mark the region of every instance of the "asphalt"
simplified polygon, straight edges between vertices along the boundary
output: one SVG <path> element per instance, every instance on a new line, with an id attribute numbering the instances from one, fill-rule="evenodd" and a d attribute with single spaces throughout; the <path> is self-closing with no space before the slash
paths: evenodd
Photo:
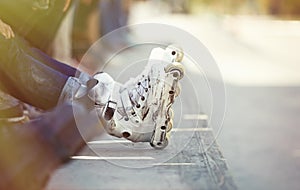
<path id="1" fill-rule="evenodd" d="M 299 138 L 300 132 L 299 105 L 300 87 L 283 87 L 227 87 L 228 106 L 222 132 L 218 138 L 218 140 L 232 172 L 237 186 L 241 189 L 295 189 L 299 189 L 300 165 L 300 157 L 299 150 L 300 142 Z"/>
<path id="2" fill-rule="evenodd" d="M 173 140 L 171 145 L 164 150 L 155 150 L 150 147 L 146 148 L 145 145 L 134 145 L 129 142 L 122 141 L 98 139 L 95 144 L 91 145 L 93 150 L 87 149 L 82 152 L 78 156 L 74 157 L 71 163 L 58 170 L 52 178 L 50 183 L 47 189 L 200 189 L 237 189 L 228 170 L 226 162 L 222 154 L 219 150 L 219 146 L 213 143 L 214 139 L 212 132 L 209 128 L 199 128 L 193 132 L 189 131 L 183 131 L 177 136 L 176 141 Z M 192 137 L 186 143 L 186 133 L 194 133 Z M 184 149 L 178 148 L 180 143 L 185 143 Z M 203 151 L 209 147 L 209 151 Z M 93 151 L 97 152 L 97 155 Z"/>

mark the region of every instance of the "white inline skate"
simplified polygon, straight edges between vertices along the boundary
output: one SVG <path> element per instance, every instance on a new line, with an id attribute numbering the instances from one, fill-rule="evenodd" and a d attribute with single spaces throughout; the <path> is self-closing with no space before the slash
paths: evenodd
<path id="1" fill-rule="evenodd" d="M 180 63 L 183 57 L 182 51 L 178 48 L 170 46 L 165 49 L 160 48 L 156 48 L 152 50 L 147 66 L 141 74 L 135 78 L 131 79 L 123 85 L 116 82 L 106 73 L 99 73 L 94 76 L 99 82 L 88 95 L 96 102 L 96 110 L 107 132 L 112 135 L 118 137 L 123 137 L 134 142 L 150 142 L 151 146 L 158 149 L 165 148 L 168 144 L 168 133 L 172 129 L 173 121 L 173 112 L 171 107 L 175 99 L 180 93 L 179 81 L 184 75 L 184 68 Z"/>

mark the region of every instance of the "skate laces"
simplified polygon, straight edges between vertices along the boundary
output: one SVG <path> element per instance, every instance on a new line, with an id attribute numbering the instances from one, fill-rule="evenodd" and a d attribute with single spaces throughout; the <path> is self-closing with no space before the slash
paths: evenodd
<path id="1" fill-rule="evenodd" d="M 141 74 L 134 78 L 131 78 L 128 82 L 124 84 L 120 92 L 122 105 L 118 110 L 119 113 L 122 117 L 118 119 L 132 120 L 135 123 L 139 123 L 146 120 L 150 122 L 156 120 L 151 116 L 155 117 L 155 113 L 160 107 L 162 105 L 172 104 L 173 102 L 167 94 L 169 94 L 169 89 L 174 83 L 173 78 L 169 72 L 173 68 L 171 67 L 177 68 L 177 64 L 175 62 L 177 54 L 173 56 L 172 51 L 168 50 L 166 51 L 158 48 L 151 52 L 151 56 L 145 68 Z M 171 89 L 175 92 L 177 89 Z M 168 66 L 172 68 L 171 69 L 167 68 Z"/>
<path id="2" fill-rule="evenodd" d="M 132 109 L 135 110 L 130 113 L 134 116 L 138 115 L 140 120 L 143 120 L 147 115 L 149 108 L 150 105 L 148 105 L 149 101 L 149 95 L 151 90 L 151 86 L 150 82 L 151 82 L 149 75 L 142 74 L 132 85 L 133 86 L 129 89 L 129 98 L 132 105 Z"/>
<path id="3" fill-rule="evenodd" d="M 149 92 L 150 87 L 151 89 L 150 82 L 150 77 L 145 77 L 143 74 L 140 80 L 139 79 L 135 86 L 136 87 L 132 89 L 129 95 L 129 96 L 131 100 L 133 105 L 135 105 L 136 108 L 141 108 L 142 105 L 140 104 L 144 101 L 145 101 L 148 96 Z"/>

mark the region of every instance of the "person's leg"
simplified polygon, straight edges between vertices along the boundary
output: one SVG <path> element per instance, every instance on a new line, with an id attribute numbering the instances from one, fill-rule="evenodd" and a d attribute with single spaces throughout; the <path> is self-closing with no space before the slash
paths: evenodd
<path id="1" fill-rule="evenodd" d="M 27 123 L 9 127 L 6 125 L 0 122 L 0 165 L 1 169 L 0 174 L 0 189 L 44 189 L 51 173 L 61 165 L 67 161 L 69 161 L 70 156 L 74 155 L 82 149 L 86 143 L 86 141 L 102 133 L 102 129 L 96 126 L 97 120 L 79 104 L 67 104 L 67 103 L 57 107 L 56 109 L 51 112 L 44 115 L 39 120 L 35 120 Z M 78 131 L 77 122 L 84 123 L 87 127 L 81 128 Z M 76 115 L 74 115 L 74 109 L 76 109 Z"/>
<path id="2" fill-rule="evenodd" d="M 39 59 L 32 55 L 37 55 L 38 53 L 32 51 L 32 50 L 25 40 L 18 36 L 12 39 L 8 40 L 1 35 L 0 36 L 0 85 L 5 91 L 24 102 L 43 109 L 48 109 L 56 106 L 62 90 L 69 76 L 55 69 L 60 64 L 52 60 L 45 61 L 46 57 Z M 52 61 L 53 61 L 53 65 L 48 66 Z"/>
<path id="3" fill-rule="evenodd" d="M 176 97 L 180 93 L 180 89 L 178 85 L 179 80 L 184 76 L 184 68 L 179 62 L 182 60 L 183 54 L 180 49 L 170 46 L 165 49 L 160 48 L 156 48 L 152 50 L 147 66 L 143 72 L 135 78 L 131 79 L 123 85 L 117 82 L 110 76 L 106 73 L 99 73 L 91 77 L 83 73 L 77 78 L 68 76 L 55 70 L 36 59 L 25 51 L 31 51 L 23 40 L 17 37 L 12 40 L 7 40 L 0 35 L 0 75 L 1 81 L 8 91 L 14 96 L 37 107 L 46 109 L 51 108 L 62 102 L 68 101 L 81 103 L 88 111 L 95 110 L 101 122 L 109 134 L 119 137 L 124 137 L 134 142 L 150 142 L 151 146 L 158 148 L 164 148 L 168 143 L 168 139 L 167 134 L 171 131 L 173 115 L 171 107 Z M 142 126 L 144 132 L 138 132 Z"/>
<path id="4" fill-rule="evenodd" d="M 68 65 L 60 62 L 50 57 L 46 54 L 40 50 L 36 48 L 31 48 L 31 55 L 38 60 L 44 64 L 52 68 L 53 69 L 62 73 L 65 75 L 70 76 L 74 76 L 80 72 L 75 68 Z"/>

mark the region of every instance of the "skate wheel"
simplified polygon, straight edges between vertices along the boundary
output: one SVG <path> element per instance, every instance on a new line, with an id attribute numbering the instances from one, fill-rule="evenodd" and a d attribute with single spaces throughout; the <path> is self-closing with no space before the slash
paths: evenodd
<path id="1" fill-rule="evenodd" d="M 170 132 L 173 126 L 173 121 L 174 113 L 172 108 L 170 108 L 168 112 L 169 119 L 167 128 L 167 132 Z"/>
<path id="2" fill-rule="evenodd" d="M 171 55 L 175 57 L 175 61 L 177 62 L 181 62 L 183 59 L 184 54 L 182 48 L 177 45 L 174 44 L 167 47 L 167 49 L 169 49 L 171 53 Z"/>
<path id="3" fill-rule="evenodd" d="M 170 64 L 166 67 L 165 68 L 165 72 L 168 73 L 173 73 L 173 76 L 179 79 L 179 80 L 183 78 L 184 74 L 184 68 L 180 63 L 176 62 L 173 62 L 175 63 Z"/>
<path id="4" fill-rule="evenodd" d="M 173 120 L 170 120 L 168 123 L 167 132 L 170 132 L 172 130 L 173 126 Z"/>
<path id="5" fill-rule="evenodd" d="M 163 142 L 159 142 L 155 143 L 150 142 L 151 148 L 152 146 L 155 150 L 156 149 L 160 150 L 165 148 L 165 146 L 166 148 L 169 142 L 168 138 L 166 138 Z"/>
<path id="6" fill-rule="evenodd" d="M 181 92 L 181 88 L 179 83 L 178 85 L 175 92 L 175 97 L 177 97 Z"/>

